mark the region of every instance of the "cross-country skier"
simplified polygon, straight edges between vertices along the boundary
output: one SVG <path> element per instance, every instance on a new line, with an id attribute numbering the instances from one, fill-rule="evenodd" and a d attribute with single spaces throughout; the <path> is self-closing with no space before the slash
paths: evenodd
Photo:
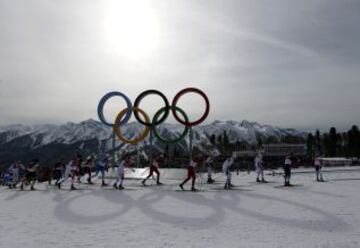
<path id="1" fill-rule="evenodd" d="M 314 161 L 314 165 L 316 173 L 316 177 L 318 182 L 324 182 L 324 180 L 322 174 L 322 162 L 320 157 L 316 157 Z"/>
<path id="2" fill-rule="evenodd" d="M 87 180 L 88 184 L 93 184 L 91 180 L 92 176 L 91 178 L 91 173 L 92 169 L 94 166 L 94 160 L 92 156 L 88 156 L 86 159 L 81 165 L 83 173 L 84 174 L 88 174 L 88 176 Z"/>
<path id="3" fill-rule="evenodd" d="M 146 178 L 142 180 L 142 184 L 145 186 L 146 186 L 146 182 L 149 178 L 153 176 L 153 173 L 155 173 L 157 177 L 156 180 L 156 184 L 158 185 L 162 185 L 162 183 L 160 181 L 160 177 L 159 166 L 164 163 L 164 156 L 165 155 L 161 154 L 154 159 L 150 166 L 150 169 L 149 174 Z"/>
<path id="4" fill-rule="evenodd" d="M 291 176 L 291 168 L 294 162 L 295 158 L 293 154 L 294 153 L 291 153 L 285 157 L 284 165 L 283 170 L 284 168 L 284 186 L 291 186 L 290 182 Z"/>
<path id="5" fill-rule="evenodd" d="M 130 167 L 135 163 L 131 156 L 125 156 L 123 160 L 118 164 L 117 175 L 117 177 L 116 181 L 113 186 L 115 189 L 119 189 L 120 190 L 124 189 L 123 185 L 124 177 L 124 173 L 125 167 Z"/>
<path id="6" fill-rule="evenodd" d="M 62 180 L 58 182 L 58 184 L 57 185 L 59 189 L 61 188 L 61 184 L 64 182 L 66 182 L 70 177 L 71 181 L 71 185 L 70 190 L 76 190 L 75 186 L 74 185 L 76 176 L 78 173 L 78 166 L 76 162 L 75 164 L 76 159 L 72 159 L 66 164 L 65 169 L 64 175 Z"/>
<path id="7" fill-rule="evenodd" d="M 256 170 L 257 176 L 257 177 L 256 181 L 260 183 L 266 183 L 268 182 L 264 179 L 264 175 L 263 160 L 263 156 L 261 152 L 258 152 L 258 153 L 255 158 L 254 162 Z M 261 176 L 261 181 L 260 178 L 260 174 Z"/>
<path id="8" fill-rule="evenodd" d="M 77 175 L 77 179 L 78 183 L 81 183 L 81 177 L 82 177 L 84 173 L 83 174 L 82 162 L 83 164 L 83 159 L 82 155 L 78 152 L 76 153 L 76 157 L 74 161 L 74 165 L 78 167 L 77 168 L 75 178 Z M 75 170 L 74 171 L 75 173 Z"/>
<path id="9" fill-rule="evenodd" d="M 9 187 L 11 190 L 12 186 L 12 175 L 10 171 L 11 170 L 7 170 L 4 174 L 3 177 L 3 181 L 4 185 Z"/>
<path id="10" fill-rule="evenodd" d="M 97 161 L 96 166 L 96 176 L 98 176 L 100 172 L 101 176 L 102 182 L 102 187 L 108 186 L 107 185 L 105 182 L 105 171 L 107 171 L 109 166 L 109 156 L 107 155 L 105 155 L 101 157 L 100 160 Z"/>
<path id="11" fill-rule="evenodd" d="M 17 183 L 20 181 L 20 176 L 19 178 L 21 165 L 23 167 L 20 161 L 17 161 L 13 163 L 9 168 L 9 170 L 12 176 L 12 179 L 11 188 L 16 188 Z"/>
<path id="12" fill-rule="evenodd" d="M 205 162 L 205 164 L 207 168 L 208 176 L 207 183 L 210 184 L 214 183 L 216 181 L 212 179 L 212 175 L 213 167 L 214 158 L 213 154 L 209 156 L 208 157 Z"/>
<path id="13" fill-rule="evenodd" d="M 197 191 L 197 189 L 195 187 L 196 173 L 195 169 L 198 165 L 202 163 L 202 156 L 200 155 L 194 155 L 187 168 L 188 172 L 187 178 L 178 186 L 183 190 L 185 189 L 183 187 L 185 183 L 187 183 L 191 178 L 192 180 L 192 184 L 191 191 Z"/>
<path id="14" fill-rule="evenodd" d="M 234 162 L 236 158 L 235 153 L 233 155 L 225 160 L 222 167 L 224 175 L 225 175 L 226 181 L 224 187 L 224 189 L 229 189 L 233 186 L 231 182 L 232 177 L 231 170 L 231 166 Z"/>
<path id="15" fill-rule="evenodd" d="M 61 162 L 57 162 L 54 166 L 52 175 L 54 180 L 56 180 L 55 183 L 55 184 L 59 189 L 60 187 L 60 180 L 61 180 L 64 168 L 64 164 L 61 160 Z"/>
<path id="16" fill-rule="evenodd" d="M 25 182 L 29 184 L 30 184 L 30 190 L 35 190 L 34 186 L 36 181 L 37 175 L 37 171 L 39 167 L 39 160 L 37 159 L 33 159 L 24 170 L 25 170 L 25 177 L 20 186 L 20 189 L 23 190 L 24 188 L 24 184 Z"/>

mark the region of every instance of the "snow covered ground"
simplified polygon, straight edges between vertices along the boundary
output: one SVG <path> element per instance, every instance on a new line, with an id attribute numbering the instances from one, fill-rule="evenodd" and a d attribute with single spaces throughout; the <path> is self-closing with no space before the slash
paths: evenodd
<path id="1" fill-rule="evenodd" d="M 163 179 L 165 186 L 141 187 L 139 180 L 129 180 L 125 182 L 126 191 L 117 191 L 109 189 L 101 189 L 97 183 L 93 186 L 77 185 L 84 190 L 75 191 L 55 190 L 45 184 L 35 185 L 39 190 L 35 192 L 23 192 L 0 188 L 0 247 L 34 248 L 41 247 L 166 247 L 248 247 L 325 248 L 360 247 L 360 167 L 352 167 L 350 171 L 325 173 L 326 183 L 315 182 L 313 173 L 304 173 L 294 174 L 292 180 L 296 187 L 287 188 L 279 187 L 283 183 L 280 175 L 266 177 L 272 183 L 264 184 L 254 184 L 254 173 L 233 174 L 234 184 L 239 185 L 236 190 L 228 191 L 221 190 L 223 179 L 220 174 L 215 176 L 221 184 L 207 185 L 198 185 L 203 191 L 194 193 L 177 191 L 178 180 Z"/>

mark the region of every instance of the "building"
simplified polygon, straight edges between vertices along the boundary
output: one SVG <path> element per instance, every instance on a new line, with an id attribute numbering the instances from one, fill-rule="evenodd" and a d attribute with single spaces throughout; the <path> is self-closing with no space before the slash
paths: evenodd
<path id="1" fill-rule="evenodd" d="M 307 152 L 306 145 L 304 144 L 291 144 L 282 143 L 278 144 L 269 144 L 263 145 L 263 149 L 264 153 L 265 156 L 274 157 L 283 157 L 291 153 L 292 153 L 296 156 L 305 156 Z"/>

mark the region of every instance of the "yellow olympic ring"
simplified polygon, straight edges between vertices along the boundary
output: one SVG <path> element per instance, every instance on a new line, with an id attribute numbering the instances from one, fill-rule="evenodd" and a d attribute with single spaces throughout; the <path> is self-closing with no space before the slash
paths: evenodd
<path id="1" fill-rule="evenodd" d="M 144 131 L 139 136 L 132 140 L 125 138 L 122 134 L 120 128 L 121 124 L 120 124 L 123 117 L 128 111 L 128 108 L 124 108 L 117 116 L 115 122 L 113 126 L 113 130 L 114 132 L 121 141 L 128 144 L 132 144 L 135 145 L 144 140 L 148 135 L 150 131 L 150 128 L 146 126 L 145 127 Z M 132 111 L 137 112 L 139 112 L 144 118 L 146 123 L 150 123 L 150 119 L 148 115 L 141 109 L 136 107 L 132 107 Z"/>

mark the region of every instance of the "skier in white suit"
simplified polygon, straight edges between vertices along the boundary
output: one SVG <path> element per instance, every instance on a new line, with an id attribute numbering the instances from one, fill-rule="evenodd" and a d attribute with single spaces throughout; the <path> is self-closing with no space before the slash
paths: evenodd
<path id="1" fill-rule="evenodd" d="M 257 177 L 256 181 L 260 183 L 267 183 L 267 182 L 264 178 L 264 173 L 263 160 L 263 156 L 261 152 L 258 152 L 257 156 L 255 158 L 254 162 L 257 175 Z M 260 174 L 261 176 L 261 181 L 260 178 Z"/>
<path id="2" fill-rule="evenodd" d="M 316 172 L 316 177 L 318 182 L 324 182 L 324 180 L 322 174 L 322 164 L 321 157 L 316 157 L 314 161 L 314 165 Z"/>
<path id="3" fill-rule="evenodd" d="M 224 187 L 224 189 L 229 189 L 233 186 L 231 182 L 232 177 L 231 170 L 231 166 L 234 162 L 236 158 L 235 154 L 232 155 L 232 156 L 228 158 L 224 161 L 222 169 L 225 176 L 226 181 Z"/>
<path id="4" fill-rule="evenodd" d="M 117 175 L 117 179 L 113 185 L 114 188 L 117 189 L 121 190 L 124 189 L 123 184 L 124 179 L 125 167 L 130 167 L 134 162 L 132 158 L 130 156 L 126 156 L 120 163 L 118 163 Z"/>
<path id="5" fill-rule="evenodd" d="M 59 181 L 57 185 L 59 189 L 61 188 L 61 184 L 65 182 L 70 178 L 71 178 L 71 190 L 76 190 L 75 186 L 74 188 L 75 179 L 78 169 L 78 168 L 74 160 L 71 160 L 66 164 L 65 169 L 65 173 L 64 171 L 63 179 Z"/>

